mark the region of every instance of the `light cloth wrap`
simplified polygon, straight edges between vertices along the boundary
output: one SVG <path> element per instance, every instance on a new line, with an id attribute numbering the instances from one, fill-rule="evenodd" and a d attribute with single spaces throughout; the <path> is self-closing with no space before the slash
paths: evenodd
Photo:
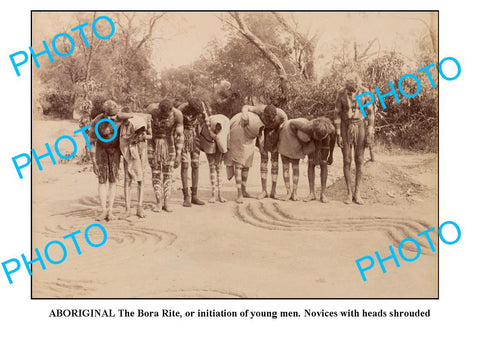
<path id="1" fill-rule="evenodd" d="M 211 126 L 211 130 L 215 130 L 216 125 L 219 124 L 221 125 L 221 130 L 213 139 L 206 125 L 203 126 L 200 136 L 200 144 L 201 150 L 208 154 L 222 153 L 223 154 L 227 152 L 229 147 L 230 139 L 230 119 L 224 115 L 220 114 L 216 114 L 208 117 Z"/>
<path id="2" fill-rule="evenodd" d="M 147 166 L 147 147 L 145 141 L 138 141 L 138 134 L 135 133 L 141 128 L 146 128 L 146 120 L 142 117 L 133 117 L 123 122 L 120 128 L 120 149 L 127 166 L 125 170 L 131 179 L 135 181 L 142 181 L 144 177 L 144 173 Z"/>
<path id="3" fill-rule="evenodd" d="M 290 124 L 295 121 L 306 124 L 310 121 L 304 118 L 297 118 L 295 119 L 291 119 L 284 123 L 281 128 L 279 137 L 278 150 L 280 154 L 289 158 L 294 159 L 303 159 L 307 155 L 315 150 L 315 146 L 313 141 L 310 136 L 300 130 L 295 133 Z"/>
<path id="4" fill-rule="evenodd" d="M 253 158 L 255 145 L 255 141 L 261 129 L 264 125 L 260 118 L 255 113 L 248 112 L 248 125 L 244 126 L 241 113 L 236 114 L 230 121 L 230 147 L 225 156 L 225 163 L 227 166 L 236 163 L 241 165 L 244 167 L 251 167 L 253 162 Z"/>

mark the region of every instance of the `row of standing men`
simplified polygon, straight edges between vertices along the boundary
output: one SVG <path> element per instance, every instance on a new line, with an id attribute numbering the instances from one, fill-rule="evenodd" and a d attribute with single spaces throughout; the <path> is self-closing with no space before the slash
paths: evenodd
<path id="1" fill-rule="evenodd" d="M 210 172 L 211 194 L 209 202 L 226 202 L 221 193 L 222 179 L 222 162 L 226 164 L 228 181 L 234 176 L 237 188 L 237 202 L 242 203 L 244 197 L 253 197 L 245 190 L 249 170 L 252 165 L 255 146 L 259 148 L 261 156 L 260 168 L 262 189 L 259 199 L 267 197 L 278 198 L 276 190 L 280 155 L 287 194 L 280 198 L 284 200 L 298 200 L 297 189 L 299 178 L 299 161 L 308 155 L 308 175 L 310 194 L 304 201 L 315 200 L 315 166 L 319 164 L 321 185 L 320 202 L 327 202 L 325 191 L 329 165 L 333 163 L 333 151 L 336 144 L 342 149 L 345 181 L 347 188 L 345 203 L 363 203 L 360 193 L 364 149 L 373 143 L 374 112 L 370 107 L 365 108 L 368 117 L 364 118 L 358 107 L 355 96 L 365 91 L 357 78 L 347 79 L 345 87 L 338 91 L 335 103 L 335 121 L 324 116 L 310 120 L 303 118 L 289 119 L 283 110 L 272 105 L 243 106 L 242 111 L 230 119 L 222 114 L 209 114 L 207 106 L 199 98 L 193 98 L 175 109 L 170 99 L 163 99 L 157 104 L 151 104 L 147 109 L 147 117 L 122 110 L 112 99 L 104 102 L 104 113 L 95 118 L 90 126 L 95 126 L 100 119 L 109 118 L 115 122 L 118 132 L 117 137 L 107 143 L 99 139 L 93 130 L 89 131 L 93 169 L 99 181 L 98 191 L 102 210 L 97 220 L 114 220 L 113 208 L 121 156 L 123 156 L 125 175 L 125 217 L 131 216 L 131 188 L 133 182 L 137 182 L 138 202 L 136 215 L 144 218 L 143 200 L 145 171 L 149 163 L 152 173 L 152 183 L 156 201 L 154 212 L 171 211 L 170 202 L 173 169 L 180 167 L 185 207 L 205 204 L 198 196 L 199 158 L 201 150 L 206 154 Z M 110 140 L 114 133 L 113 126 L 107 122 L 98 124 L 98 133 L 103 139 Z M 352 191 L 350 173 L 353 151 L 356 168 L 355 185 Z M 267 191 L 268 160 L 271 164 L 271 191 Z M 189 168 L 191 172 L 191 186 L 187 185 Z M 291 184 L 290 167 L 293 175 Z"/>

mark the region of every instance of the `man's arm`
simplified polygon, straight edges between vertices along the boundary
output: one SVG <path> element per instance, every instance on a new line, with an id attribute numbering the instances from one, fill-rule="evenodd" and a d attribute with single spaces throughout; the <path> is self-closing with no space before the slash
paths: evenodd
<path id="1" fill-rule="evenodd" d="M 292 120 L 291 122 L 290 120 L 290 127 L 295 134 L 298 132 L 296 131 L 301 131 L 305 133 L 310 134 L 307 126 L 304 122 L 296 120 Z"/>
<path id="2" fill-rule="evenodd" d="M 365 147 L 368 147 L 374 144 L 374 123 L 375 117 L 374 110 L 372 106 L 368 106 L 364 108 L 367 116 L 366 118 L 368 123 L 367 131 L 365 139 Z"/>
<path id="3" fill-rule="evenodd" d="M 343 148 L 343 140 L 341 134 L 341 115 L 343 112 L 343 108 L 342 99 L 343 91 L 338 91 L 336 97 L 335 102 L 334 117 L 334 121 L 336 136 L 337 143 L 340 148 Z"/>
<path id="4" fill-rule="evenodd" d="M 280 125 L 284 122 L 288 120 L 288 117 L 285 111 L 280 108 L 276 108 L 277 112 L 277 115 L 280 117 L 281 121 Z"/>
<path id="5" fill-rule="evenodd" d="M 248 112 L 254 113 L 255 114 L 259 116 L 263 113 L 266 106 L 267 105 L 260 105 L 254 106 L 248 105 L 244 105 L 242 108 L 241 113 L 242 111 L 242 118 L 243 124 L 244 126 L 248 126 L 249 122 Z"/>

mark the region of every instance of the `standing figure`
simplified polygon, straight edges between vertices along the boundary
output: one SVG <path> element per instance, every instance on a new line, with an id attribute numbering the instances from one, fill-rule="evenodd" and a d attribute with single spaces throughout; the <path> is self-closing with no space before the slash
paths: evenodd
<path id="1" fill-rule="evenodd" d="M 205 152 L 209 165 L 211 189 L 211 197 L 209 200 L 210 203 L 214 203 L 218 197 L 219 202 L 223 203 L 227 201 L 222 197 L 221 192 L 222 181 L 221 174 L 221 167 L 225 153 L 228 152 L 230 135 L 230 120 L 225 115 L 217 114 L 208 117 L 203 125 L 199 137 L 201 150 Z"/>
<path id="2" fill-rule="evenodd" d="M 278 145 L 280 126 L 289 119 L 283 110 L 272 105 L 260 105 L 254 106 L 244 105 L 241 112 L 247 117 L 246 112 L 251 112 L 258 115 L 265 126 L 262 138 L 258 139 L 258 144 L 261 156 L 260 172 L 261 176 L 262 192 L 257 198 L 262 199 L 269 196 L 267 190 L 268 158 L 268 153 L 270 153 L 271 167 L 271 177 L 272 183 L 270 197 L 276 199 L 276 186 L 278 174 L 278 160 L 279 156 L 278 149 Z M 248 124 L 248 119 L 246 123 Z"/>
<path id="3" fill-rule="evenodd" d="M 147 120 L 139 115 L 131 118 L 123 120 L 120 129 L 120 148 L 124 161 L 124 170 L 125 174 L 124 179 L 125 211 L 125 218 L 131 216 L 131 191 L 132 181 L 137 182 L 137 187 L 138 201 L 136 215 L 141 218 L 145 217 L 143 207 L 144 185 L 144 177 L 148 162 L 147 157 L 147 144 L 146 140 L 150 140 L 152 136 L 150 123 L 147 125 Z"/>
<path id="4" fill-rule="evenodd" d="M 120 158 L 119 137 L 118 131 L 119 123 L 117 116 L 119 108 L 114 100 L 107 100 L 103 106 L 104 113 L 100 114 L 93 120 L 89 134 L 91 147 L 90 152 L 93 166 L 93 170 L 98 179 L 98 192 L 102 211 L 97 218 L 98 221 L 106 220 L 108 221 L 116 219 L 113 213 L 113 206 L 115 198 L 119 167 Z M 107 190 L 108 192 L 108 209 L 107 206 Z M 103 121 L 95 127 L 101 119 Z M 95 130 L 99 131 L 97 135 Z M 107 188 L 107 180 L 109 184 Z"/>
<path id="5" fill-rule="evenodd" d="M 225 163 L 227 167 L 227 175 L 229 181 L 235 174 L 235 179 L 237 187 L 237 203 L 243 203 L 243 197 L 249 198 L 253 197 L 246 192 L 246 184 L 248 177 L 248 173 L 249 169 L 252 165 L 255 145 L 255 140 L 261 136 L 264 125 L 260 118 L 255 114 L 250 112 L 244 113 L 240 112 L 230 119 L 230 146 L 225 156 Z M 248 124 L 244 124 L 245 114 L 248 120 Z"/>
<path id="6" fill-rule="evenodd" d="M 308 171 L 308 176 L 310 193 L 304 201 L 316 200 L 315 187 L 315 166 L 320 165 L 320 176 L 321 184 L 320 201 L 324 203 L 329 202 L 325 194 L 327 178 L 328 176 L 328 165 L 333 164 L 333 153 L 335 145 L 335 129 L 330 119 L 326 117 L 320 117 L 310 121 L 306 126 L 301 127 L 301 130 L 309 135 L 313 142 L 315 147 L 313 152 L 309 154 Z"/>
<path id="7" fill-rule="evenodd" d="M 152 134 L 152 138 L 148 144 L 148 157 L 152 172 L 152 182 L 157 204 L 153 210 L 160 213 L 162 197 L 163 197 L 163 210 L 170 212 L 173 210 L 169 207 L 169 198 L 171 193 L 173 168 L 177 168 L 180 163 L 183 146 L 184 137 L 183 130 L 183 117 L 181 111 L 173 107 L 172 102 L 168 99 L 163 99 L 159 104 L 157 109 L 151 111 L 152 118 L 151 122 Z"/>
<path id="8" fill-rule="evenodd" d="M 200 152 L 199 137 L 201 122 L 204 122 L 207 115 L 205 104 L 198 98 L 192 98 L 186 103 L 182 104 L 177 108 L 183 113 L 184 139 L 184 143 L 182 151 L 181 174 L 184 198 L 183 207 L 191 207 L 192 204 L 199 205 L 204 205 L 205 203 L 199 199 L 197 195 L 199 175 L 199 160 Z M 190 196 L 188 185 L 188 171 L 189 163 L 191 166 L 191 179 L 192 183 Z"/>
<path id="9" fill-rule="evenodd" d="M 335 125 L 337 137 L 337 144 L 342 149 L 343 157 L 343 168 L 347 189 L 347 196 L 343 203 L 348 204 L 354 202 L 358 204 L 364 204 L 360 194 L 364 153 L 365 148 L 373 145 L 374 133 L 374 112 L 371 106 L 366 106 L 364 110 L 367 117 L 368 125 L 365 124 L 363 115 L 357 104 L 356 96 L 368 90 L 361 85 L 360 77 L 355 72 L 347 75 L 344 88 L 338 91 L 335 104 Z M 351 170 L 352 152 L 353 147 L 356 171 L 355 186 L 353 193 L 352 192 L 350 168 Z M 365 96 L 360 98 L 362 104 L 366 104 Z"/>

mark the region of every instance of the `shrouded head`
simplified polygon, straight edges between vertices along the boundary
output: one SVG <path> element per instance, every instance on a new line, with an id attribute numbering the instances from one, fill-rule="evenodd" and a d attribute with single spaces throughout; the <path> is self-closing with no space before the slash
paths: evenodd
<path id="1" fill-rule="evenodd" d="M 106 115 L 110 116 L 114 116 L 118 111 L 118 106 L 116 102 L 112 100 L 107 100 L 103 105 L 103 109 Z"/>
<path id="2" fill-rule="evenodd" d="M 321 117 L 315 119 L 311 121 L 313 126 L 312 127 L 312 135 L 313 139 L 318 140 L 322 140 L 328 136 L 330 134 L 334 133 L 335 129 L 330 119 L 329 119 L 325 117 Z"/>
<path id="3" fill-rule="evenodd" d="M 204 111 L 204 107 L 202 101 L 198 98 L 192 98 L 188 101 L 188 105 L 198 114 L 202 113 Z"/>
<path id="4" fill-rule="evenodd" d="M 161 100 L 158 107 L 159 107 L 159 110 L 160 114 L 165 115 L 169 113 L 172 109 L 173 108 L 173 104 L 171 100 L 169 99 L 164 99 L 162 100 Z"/>

